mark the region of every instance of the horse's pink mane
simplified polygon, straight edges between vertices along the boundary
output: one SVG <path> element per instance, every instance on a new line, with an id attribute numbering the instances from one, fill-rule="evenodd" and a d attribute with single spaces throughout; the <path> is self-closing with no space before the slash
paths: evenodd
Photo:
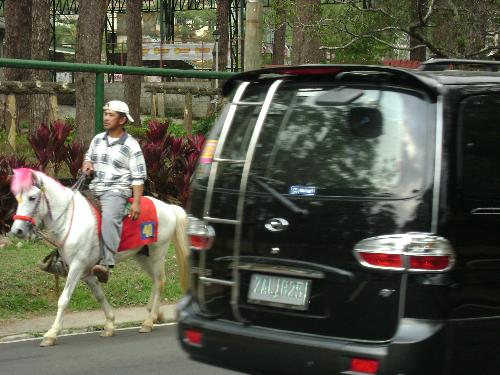
<path id="1" fill-rule="evenodd" d="M 46 175 L 42 172 L 33 170 L 28 168 L 19 168 L 14 170 L 14 176 L 11 183 L 11 192 L 15 195 L 28 190 L 37 182 L 37 179 L 47 182 L 52 181 L 55 185 L 61 187 L 59 188 L 65 189 L 65 187 L 56 180 Z"/>
<path id="2" fill-rule="evenodd" d="M 14 195 L 16 195 L 22 192 L 30 189 L 33 185 L 33 179 L 32 170 L 28 168 L 19 168 L 13 170 L 14 174 L 11 184 L 11 190 Z"/>

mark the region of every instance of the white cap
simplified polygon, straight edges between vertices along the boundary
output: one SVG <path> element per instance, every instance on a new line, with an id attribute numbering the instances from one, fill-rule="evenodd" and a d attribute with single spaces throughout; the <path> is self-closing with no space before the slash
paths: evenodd
<path id="1" fill-rule="evenodd" d="M 125 102 L 117 100 L 113 100 L 106 103 L 103 108 L 105 110 L 112 110 L 112 111 L 124 113 L 130 122 L 134 122 L 134 121 L 129 112 L 129 108 L 127 104 Z"/>

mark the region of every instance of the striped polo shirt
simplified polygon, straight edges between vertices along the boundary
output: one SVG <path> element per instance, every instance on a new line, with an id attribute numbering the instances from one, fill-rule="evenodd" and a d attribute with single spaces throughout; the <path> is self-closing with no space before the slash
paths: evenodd
<path id="1" fill-rule="evenodd" d="M 111 191 L 124 192 L 127 196 L 131 196 L 131 185 L 142 185 L 147 177 L 146 166 L 143 154 L 139 144 L 135 139 L 125 131 L 120 138 L 110 143 L 106 132 L 102 132 L 94 137 L 85 156 L 85 161 L 92 161 L 94 170 L 94 177 L 89 187 L 97 194 Z"/>

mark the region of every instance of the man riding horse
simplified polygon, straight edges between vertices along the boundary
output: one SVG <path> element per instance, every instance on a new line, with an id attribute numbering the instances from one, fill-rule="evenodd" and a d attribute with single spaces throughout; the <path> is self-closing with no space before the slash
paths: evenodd
<path id="1" fill-rule="evenodd" d="M 130 207 L 129 215 L 134 221 L 140 216 L 140 199 L 143 193 L 144 182 L 146 178 L 146 166 L 143 154 L 139 144 L 124 128 L 128 121 L 134 121 L 130 114 L 128 105 L 122 101 L 112 100 L 104 105 L 104 127 L 106 131 L 97 135 L 93 139 L 85 156 L 82 169 L 85 174 L 94 176 L 89 186 L 95 197 L 99 199 L 102 211 L 102 236 L 101 243 L 102 257 L 99 263 L 92 268 L 92 273 L 102 282 L 107 282 L 109 275 L 109 269 L 115 266 L 115 255 L 119 246 L 122 229 L 122 222 L 128 200 L 132 195 L 134 200 Z"/>

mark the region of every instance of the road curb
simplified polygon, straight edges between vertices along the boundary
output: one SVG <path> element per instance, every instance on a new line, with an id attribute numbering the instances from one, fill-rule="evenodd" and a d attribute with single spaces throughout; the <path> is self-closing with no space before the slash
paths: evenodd
<path id="1" fill-rule="evenodd" d="M 41 338 L 46 331 L 50 328 L 55 317 L 55 313 L 53 315 L 34 318 L 33 319 L 19 320 L 3 323 L 0 327 L 0 343 L 5 343 L 28 339 Z M 69 334 L 94 332 L 103 330 L 105 320 L 104 313 L 100 310 L 93 310 L 91 311 L 66 313 L 63 325 L 63 329 L 60 335 Z M 146 306 L 142 307 L 121 308 L 115 309 L 115 327 L 118 329 L 133 327 L 139 327 L 147 315 Z M 175 304 L 168 304 L 161 307 L 164 318 L 160 324 L 176 322 L 177 318 Z"/>

